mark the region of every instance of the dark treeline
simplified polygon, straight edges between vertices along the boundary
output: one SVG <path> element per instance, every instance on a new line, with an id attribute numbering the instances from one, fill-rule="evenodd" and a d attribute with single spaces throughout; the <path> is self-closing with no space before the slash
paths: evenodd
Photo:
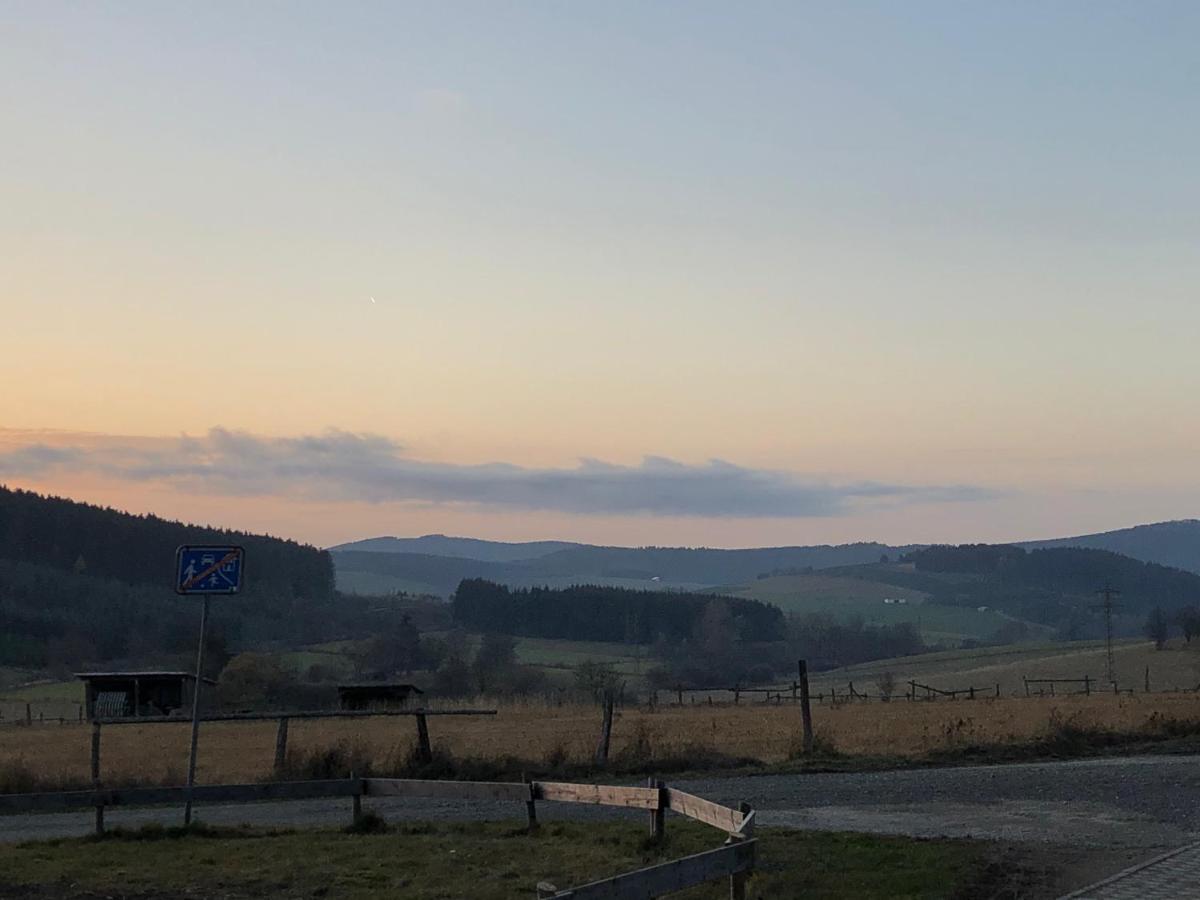
<path id="1" fill-rule="evenodd" d="M 912 655 L 928 651 L 914 623 L 908 622 L 886 625 L 865 624 L 860 618 L 842 620 L 826 614 L 814 613 L 793 618 L 789 623 L 788 633 L 793 657 L 806 659 L 813 670 L 823 670 L 883 659 Z"/>
<path id="2" fill-rule="evenodd" d="M 674 645 L 660 644 L 655 648 L 662 665 L 648 673 L 652 685 L 661 688 L 728 687 L 789 680 L 796 675 L 796 660 L 805 659 L 813 672 L 875 660 L 916 654 L 928 650 L 912 623 L 883 626 L 865 624 L 861 619 L 844 620 L 820 613 L 789 617 L 783 638 L 769 643 L 731 640 L 728 612 L 718 600 L 708 606 L 687 640 Z"/>
<path id="3" fill-rule="evenodd" d="M 583 585 L 559 589 L 541 588 L 514 589 L 482 579 L 464 579 L 459 585 L 452 602 L 453 617 L 459 626 L 473 631 L 503 633 L 532 637 L 649 644 L 661 640 L 676 644 L 691 636 L 714 595 L 703 594 L 645 591 L 601 586 Z M 729 610 L 735 639 L 746 641 L 774 641 L 784 634 L 784 618 L 779 608 L 753 599 L 719 598 Z"/>
<path id="4" fill-rule="evenodd" d="M 237 543 L 247 548 L 246 583 L 242 594 L 213 600 L 213 632 L 231 646 L 317 642 L 342 637 L 361 637 L 389 627 L 405 610 L 367 598 L 340 596 L 334 590 L 330 555 L 316 548 L 268 537 L 189 526 L 151 516 L 139 516 L 23 491 L 0 488 L 0 665 L 65 668 L 114 661 L 149 663 L 185 662 L 194 652 L 200 600 L 175 596 L 173 586 L 176 547 L 183 543 Z"/>
<path id="5" fill-rule="evenodd" d="M 906 560 L 913 563 L 917 574 L 934 575 L 941 573 L 957 576 L 944 582 L 931 581 L 921 586 L 939 603 L 970 606 L 985 605 L 1003 609 L 1021 618 L 1058 627 L 1061 638 L 1098 637 L 1101 624 L 1095 612 L 1098 591 L 1106 585 L 1120 592 L 1119 615 L 1115 617 L 1118 634 L 1137 634 L 1146 613 L 1159 607 L 1169 613 L 1200 603 L 1200 575 L 1134 559 L 1104 550 L 1077 548 L 1026 549 L 1007 545 L 934 546 L 908 554 Z"/>
<path id="6" fill-rule="evenodd" d="M 328 552 L 288 540 L 184 524 L 148 515 L 138 515 L 0 486 L 0 557 L 119 580 L 131 584 L 153 584 L 173 588 L 175 549 L 185 543 L 240 544 L 247 549 L 247 582 L 244 595 L 251 598 L 271 595 L 295 598 L 332 599 L 334 591 L 334 571 Z"/>

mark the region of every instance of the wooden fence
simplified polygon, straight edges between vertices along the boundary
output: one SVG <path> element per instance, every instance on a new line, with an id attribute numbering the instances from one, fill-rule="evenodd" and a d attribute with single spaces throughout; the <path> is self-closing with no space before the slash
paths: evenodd
<path id="1" fill-rule="evenodd" d="M 569 802 L 618 807 L 649 812 L 651 838 L 660 839 L 665 835 L 667 810 L 714 827 L 726 835 L 726 846 L 572 888 L 560 889 L 544 882 L 538 885 L 538 897 L 559 900 L 626 900 L 655 897 L 722 878 L 729 878 L 731 900 L 745 900 L 745 882 L 755 863 L 754 812 L 746 803 L 735 810 L 665 785 L 652 778 L 645 787 L 547 782 L 469 782 L 351 777 L 347 779 L 180 787 L 153 787 L 0 795 L 0 815 L 60 812 L 95 808 L 97 832 L 104 831 L 104 808 L 191 803 L 243 803 L 331 798 L 350 798 L 352 822 L 362 817 L 362 797 L 400 797 L 418 799 L 513 802 L 524 805 L 530 831 L 537 829 L 537 802 Z"/>
<path id="2" fill-rule="evenodd" d="M 416 708 L 403 710 L 349 710 L 282 712 L 254 712 L 207 715 L 201 717 L 201 723 L 246 721 L 278 721 L 273 768 L 277 773 L 284 769 L 286 762 L 290 720 L 300 720 L 334 718 L 362 718 L 380 716 L 399 716 L 415 718 L 417 726 L 417 755 L 421 762 L 432 762 L 433 756 L 427 717 L 448 716 L 496 716 L 497 709 L 436 709 Z M 97 777 L 100 769 L 101 726 L 160 724 L 187 724 L 190 720 L 177 716 L 143 716 L 139 717 L 102 718 L 92 719 L 93 735 L 93 777 Z"/>

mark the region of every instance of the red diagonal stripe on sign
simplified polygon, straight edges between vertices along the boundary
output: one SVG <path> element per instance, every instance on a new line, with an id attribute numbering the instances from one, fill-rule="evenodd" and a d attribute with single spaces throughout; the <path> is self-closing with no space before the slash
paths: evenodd
<path id="1" fill-rule="evenodd" d="M 193 576 L 182 584 L 181 588 L 186 590 L 215 572 L 223 566 L 237 558 L 239 554 L 238 550 L 233 550 L 220 560 L 208 568 Z"/>

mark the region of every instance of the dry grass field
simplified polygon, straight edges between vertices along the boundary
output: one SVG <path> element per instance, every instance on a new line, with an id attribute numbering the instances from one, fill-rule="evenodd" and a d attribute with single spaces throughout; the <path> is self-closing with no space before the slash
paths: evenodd
<path id="1" fill-rule="evenodd" d="M 1200 693 L 990 699 L 926 702 L 857 703 L 813 709 L 819 739 L 842 755 L 916 758 L 972 744 L 1021 744 L 1047 735 L 1052 721 L 1131 732 L 1169 720 L 1200 720 Z M 789 759 L 798 744 L 799 716 L 796 706 L 743 701 L 740 705 L 703 705 L 620 710 L 613 732 L 613 754 L 636 742 L 638 756 L 702 755 L 706 749 L 771 764 Z M 558 761 L 586 763 L 594 749 L 601 714 L 594 706 L 507 702 L 495 717 L 445 717 L 429 719 L 433 745 L 458 757 L 514 757 L 539 766 Z M 106 726 L 103 731 L 103 776 L 114 781 L 181 782 L 186 766 L 188 724 Z M 84 782 L 88 775 L 91 727 L 70 724 L 0 728 L 0 770 L 22 768 L 48 782 Z M 208 723 L 202 729 L 198 779 L 207 783 L 256 780 L 270 776 L 275 740 L 274 722 Z M 406 716 L 348 720 L 291 720 L 290 748 L 299 754 L 343 744 L 363 746 L 378 763 L 403 759 L 415 740 L 415 722 Z"/>
<path id="2" fill-rule="evenodd" d="M 1098 683 L 1105 675 L 1105 645 L 1103 641 L 1080 641 L 1067 643 L 1021 644 L 937 653 L 872 662 L 822 673 L 812 678 L 813 691 L 828 691 L 831 685 L 843 690 L 851 679 L 858 690 L 873 694 L 877 691 L 874 682 L 879 673 L 891 671 L 899 683 L 912 679 L 943 689 L 974 687 L 992 689 L 999 683 L 1003 695 L 1024 694 L 1023 678 L 1082 678 L 1086 675 Z M 1123 640 L 1115 643 L 1114 654 L 1117 681 L 1122 688 L 1143 689 L 1148 666 L 1152 691 L 1195 689 L 1200 683 L 1200 646 L 1188 646 L 1180 638 L 1172 641 L 1160 652 L 1146 640 Z"/>

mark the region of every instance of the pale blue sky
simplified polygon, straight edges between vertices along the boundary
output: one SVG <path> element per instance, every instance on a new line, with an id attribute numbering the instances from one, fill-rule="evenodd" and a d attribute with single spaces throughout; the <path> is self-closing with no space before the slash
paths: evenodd
<path id="1" fill-rule="evenodd" d="M 913 497 L 975 496 L 796 519 L 601 517 L 533 510 L 523 517 L 421 497 L 304 516 L 284 493 L 253 513 L 330 542 L 395 522 L 390 531 L 458 530 L 496 536 L 732 544 L 871 537 L 905 540 L 1031 536 L 1196 513 L 1198 279 L 1200 7 L 1192 3 L 611 3 L 375 3 L 0 3 L 0 302 L 10 327 L 0 357 L 0 421 L 18 447 L 41 428 L 153 439 L 223 427 L 271 440 L 338 429 L 381 436 L 422 464 L 570 469 L 583 457 L 629 467 L 654 454 L 703 468 L 711 458 L 813 484 L 888 484 Z M 9 469 L 11 482 L 70 488 L 79 474 Z M 147 507 L 146 487 L 110 475 L 103 497 Z M 186 517 L 196 493 L 168 482 L 153 502 Z M 219 405 L 188 401 L 198 380 L 234 399 Z"/>

